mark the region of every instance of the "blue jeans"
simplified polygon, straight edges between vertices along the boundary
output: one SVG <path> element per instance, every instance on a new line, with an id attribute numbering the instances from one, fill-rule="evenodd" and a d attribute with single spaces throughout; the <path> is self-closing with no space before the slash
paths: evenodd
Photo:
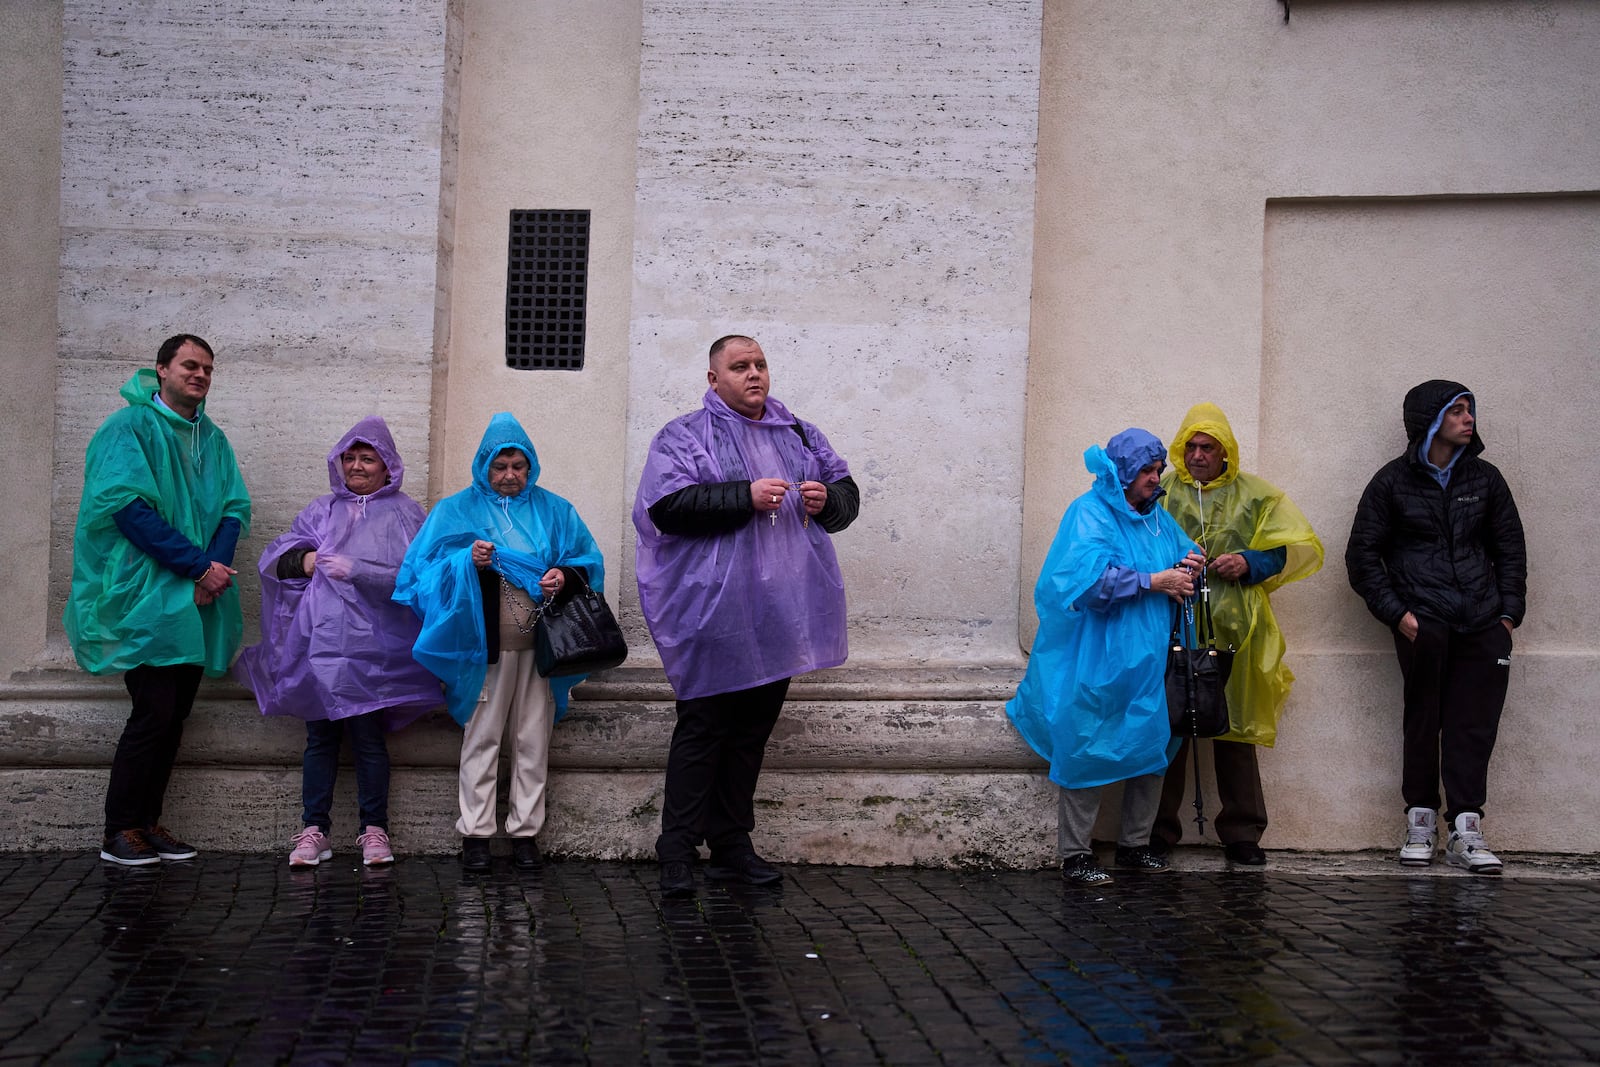
<path id="1" fill-rule="evenodd" d="M 303 826 L 316 826 L 325 834 L 331 830 L 331 807 L 342 741 L 347 729 L 351 740 L 361 827 L 374 826 L 387 830 L 390 763 L 385 740 L 381 713 L 370 713 L 340 720 L 315 720 L 306 722 L 307 741 L 303 761 Z"/>

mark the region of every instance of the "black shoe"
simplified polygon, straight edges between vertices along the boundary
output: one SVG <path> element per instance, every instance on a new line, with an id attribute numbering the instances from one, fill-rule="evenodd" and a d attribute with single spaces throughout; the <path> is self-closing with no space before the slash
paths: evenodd
<path id="1" fill-rule="evenodd" d="M 782 881 L 783 875 L 780 871 L 752 851 L 729 856 L 713 857 L 706 869 L 706 877 L 711 880 L 722 881 L 737 881 L 754 886 L 772 885 Z"/>
<path id="2" fill-rule="evenodd" d="M 683 898 L 693 894 L 695 886 L 691 862 L 680 860 L 671 860 L 660 863 L 659 887 L 664 898 Z"/>
<path id="3" fill-rule="evenodd" d="M 512 839 L 512 863 L 518 870 L 535 870 L 539 868 L 541 863 L 541 854 L 534 837 L 518 837 Z"/>
<path id="4" fill-rule="evenodd" d="M 160 863 L 161 857 L 154 847 L 146 840 L 143 830 L 129 829 L 104 837 L 100 859 L 127 866 L 136 866 Z"/>
<path id="5" fill-rule="evenodd" d="M 488 873 L 491 869 L 491 860 L 489 838 L 463 837 L 460 858 L 463 869 L 469 873 Z"/>
<path id="6" fill-rule="evenodd" d="M 1101 867 L 1092 853 L 1081 853 L 1063 858 L 1061 865 L 1062 879 L 1069 884 L 1087 887 L 1103 886 L 1113 882 L 1113 877 Z"/>
<path id="7" fill-rule="evenodd" d="M 1119 845 L 1115 854 L 1115 866 L 1120 869 L 1156 872 L 1168 870 L 1170 865 L 1166 857 L 1158 855 L 1148 846 L 1123 847 Z"/>
<path id="8" fill-rule="evenodd" d="M 1248 841 L 1237 841 L 1225 845 L 1224 850 L 1227 858 L 1231 863 L 1248 866 L 1265 866 L 1267 862 L 1266 853 L 1256 843 Z"/>
<path id="9" fill-rule="evenodd" d="M 172 861 L 188 860 L 197 857 L 197 850 L 172 834 L 161 825 L 157 824 L 146 829 L 144 833 L 145 839 L 156 851 L 161 860 Z"/>

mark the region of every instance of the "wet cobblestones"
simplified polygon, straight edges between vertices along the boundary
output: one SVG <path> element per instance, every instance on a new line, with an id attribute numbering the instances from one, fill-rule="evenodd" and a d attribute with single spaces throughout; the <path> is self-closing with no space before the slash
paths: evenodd
<path id="1" fill-rule="evenodd" d="M 391 870 L 364 870 L 345 857 L 310 871 L 291 871 L 278 856 L 213 855 L 153 869 L 116 869 L 86 854 L 0 855 L 0 1065 L 181 1063 L 546 1064 L 1420 1063 L 1425 1062 L 1586 1063 L 1600 1061 L 1600 887 L 1594 879 L 1486 879 L 1196 870 L 1126 877 L 1097 893 L 1063 887 L 1054 873 L 792 867 L 778 890 L 703 887 L 696 900 L 661 902 L 650 865 L 549 861 L 541 872 L 463 876 L 452 857 L 405 858 Z"/>

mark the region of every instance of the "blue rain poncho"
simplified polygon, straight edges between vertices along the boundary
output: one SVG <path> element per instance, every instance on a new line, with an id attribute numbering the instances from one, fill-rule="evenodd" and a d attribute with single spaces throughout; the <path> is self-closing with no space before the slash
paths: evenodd
<path id="1" fill-rule="evenodd" d="M 415 613 L 392 601 L 396 574 L 407 549 L 424 520 L 423 508 L 402 491 L 405 467 L 382 417 L 368 415 L 349 430 L 327 455 L 331 491 L 303 509 L 288 530 L 267 546 L 260 558 L 262 642 L 242 651 L 233 675 L 254 692 L 263 715 L 286 715 L 308 720 L 336 720 L 382 711 L 385 730 L 398 730 L 444 703 L 439 680 L 413 659 L 412 648 L 420 629 Z M 386 465 L 389 482 L 367 496 L 358 496 L 346 486 L 340 457 L 358 441 L 370 445 Z M 311 577 L 278 578 L 279 557 L 295 549 L 315 549 L 318 561 Z"/>
<path id="2" fill-rule="evenodd" d="M 1216 740 L 1274 745 L 1278 719 L 1295 677 L 1284 661 L 1286 645 L 1267 596 L 1277 588 L 1315 573 L 1323 564 L 1324 548 L 1303 513 L 1281 490 L 1261 478 L 1242 472 L 1237 441 L 1223 412 L 1215 404 L 1201 403 L 1190 409 L 1168 451 L 1172 466 L 1161 479 L 1167 493 L 1162 503 L 1200 543 L 1209 559 L 1228 553 L 1286 550 L 1283 569 L 1257 584 L 1239 584 L 1212 576 L 1209 582 L 1211 607 L 1219 644 L 1235 646 L 1236 654 L 1226 689 L 1231 729 Z M 1184 447 L 1197 432 L 1214 437 L 1224 449 L 1228 464 L 1220 476 L 1200 489 L 1184 465 Z"/>
<path id="3" fill-rule="evenodd" d="M 72 585 L 64 615 L 64 628 L 80 667 L 93 674 L 107 674 L 145 665 L 201 664 L 209 676 L 223 676 L 241 640 L 242 628 L 237 582 L 204 607 L 195 604 L 195 582 L 164 567 L 151 556 L 133 547 L 118 529 L 113 516 L 137 500 L 150 505 L 166 523 L 197 546 L 207 546 L 225 518 L 238 520 L 242 537 L 249 532 L 250 500 L 230 444 L 199 403 L 195 423 L 154 402 L 160 383 L 153 368 L 138 370 L 119 391 L 128 406 L 112 414 L 96 432 L 87 449 L 84 483 L 73 544 Z"/>
<path id="4" fill-rule="evenodd" d="M 482 692 L 488 664 L 481 587 L 470 555 L 474 540 L 486 540 L 496 545 L 493 568 L 504 580 L 538 598 L 539 578 L 553 566 L 581 569 L 593 590 L 603 591 L 604 567 L 600 550 L 573 506 L 563 498 L 535 485 L 541 469 L 531 440 L 511 413 L 493 415 L 472 462 L 473 484 L 436 504 L 409 548 L 396 580 L 395 601 L 410 606 L 423 623 L 413 651 L 414 658 L 443 682 L 450 715 L 463 726 L 471 718 Z M 488 470 L 496 455 L 509 448 L 524 452 L 531 466 L 526 487 L 514 497 L 502 496 L 489 485 Z M 559 718 L 566 711 L 569 692 L 584 676 L 549 679 Z"/>
<path id="5" fill-rule="evenodd" d="M 1156 450 L 1150 457 L 1119 455 L 1117 447 L 1128 434 L 1119 434 L 1108 449 L 1092 445 L 1084 454 L 1086 468 L 1097 478 L 1093 487 L 1068 506 L 1034 589 L 1039 625 L 1023 682 L 1005 709 L 1022 736 L 1051 766 L 1050 779 L 1064 788 L 1088 788 L 1164 771 L 1176 746 L 1170 728 L 1164 688 L 1164 674 L 1173 600 L 1149 590 L 1114 604 L 1105 612 L 1077 605 L 1113 563 L 1147 574 L 1171 568 L 1195 546 L 1168 513 L 1156 503 L 1142 516 L 1126 503 L 1119 465 L 1137 470 L 1163 453 L 1158 439 L 1144 433 Z"/>

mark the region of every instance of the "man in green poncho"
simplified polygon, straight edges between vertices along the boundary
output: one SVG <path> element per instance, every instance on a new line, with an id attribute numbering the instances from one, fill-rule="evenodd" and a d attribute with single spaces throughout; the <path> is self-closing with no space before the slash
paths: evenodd
<path id="1" fill-rule="evenodd" d="M 179 334 L 162 343 L 154 369 L 139 369 L 120 391 L 128 405 L 107 418 L 89 444 L 75 537 L 72 586 L 63 621 L 78 664 L 95 675 L 121 671 L 133 705 L 113 758 L 106 798 L 102 859 L 126 866 L 192 858 L 196 852 L 159 824 L 165 791 L 202 674 L 224 675 L 241 640 L 242 623 L 232 561 L 238 540 L 248 532 L 250 501 L 230 444 L 204 411 L 213 369 L 212 348 L 197 335 Z"/>

